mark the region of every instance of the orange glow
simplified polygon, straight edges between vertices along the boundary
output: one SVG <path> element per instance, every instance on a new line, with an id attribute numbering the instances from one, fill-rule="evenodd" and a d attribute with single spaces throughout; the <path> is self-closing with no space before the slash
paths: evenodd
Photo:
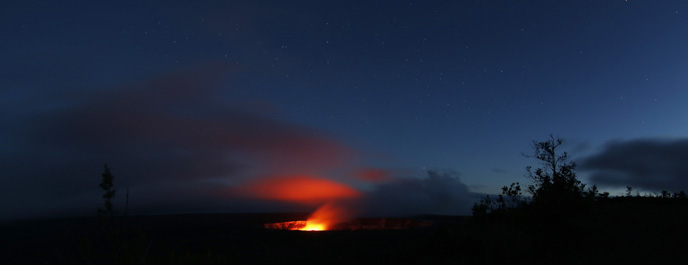
<path id="1" fill-rule="evenodd" d="M 433 225 L 433 222 L 426 220 L 419 220 L 400 218 L 359 218 L 340 223 L 330 227 L 326 230 L 390 230 L 409 229 L 425 227 Z M 299 220 L 301 221 L 292 221 L 264 224 L 264 227 L 268 229 L 289 230 L 322 231 L 321 230 L 309 229 L 305 228 L 307 221 Z"/>
<path id="2" fill-rule="evenodd" d="M 338 199 L 354 198 L 359 197 L 360 193 L 347 185 L 329 179 L 306 176 L 285 176 L 281 177 L 270 177 L 254 180 L 243 187 L 243 192 L 249 196 L 264 199 L 279 200 L 313 204 Z"/>
<path id="3" fill-rule="evenodd" d="M 327 230 L 325 224 L 316 224 L 309 222 L 308 222 L 305 227 L 299 229 L 299 230 L 306 231 L 322 231 Z"/>
<path id="4" fill-rule="evenodd" d="M 351 216 L 344 208 L 335 206 L 334 204 L 330 202 L 322 206 L 315 211 L 307 220 L 304 226 L 299 228 L 295 228 L 294 230 L 311 231 L 317 231 L 330 230 L 335 225 L 345 222 L 349 220 Z"/>

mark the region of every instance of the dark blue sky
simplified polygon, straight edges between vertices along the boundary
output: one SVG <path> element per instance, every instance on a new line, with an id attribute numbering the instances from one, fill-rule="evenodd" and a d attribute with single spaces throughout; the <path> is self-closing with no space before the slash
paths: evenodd
<path id="1" fill-rule="evenodd" d="M 0 4 L 0 123 L 0 169 L 3 218 L 88 212 L 97 207 L 102 163 L 112 166 L 120 201 L 125 188 L 131 189 L 134 212 L 259 211 L 293 209 L 293 204 L 248 196 L 241 188 L 251 181 L 301 175 L 328 179 L 353 187 L 365 196 L 372 208 L 412 201 L 412 213 L 467 213 L 475 193 L 496 193 L 502 185 L 517 181 L 526 182 L 524 167 L 535 162 L 521 156 L 531 150 L 531 140 L 544 140 L 551 134 L 567 139 L 566 148 L 580 165 L 581 180 L 614 191 L 627 185 L 651 191 L 688 189 L 685 161 L 688 155 L 688 1 L 589 1 L 297 1 L 184 1 L 95 3 L 91 1 L 13 1 Z"/>

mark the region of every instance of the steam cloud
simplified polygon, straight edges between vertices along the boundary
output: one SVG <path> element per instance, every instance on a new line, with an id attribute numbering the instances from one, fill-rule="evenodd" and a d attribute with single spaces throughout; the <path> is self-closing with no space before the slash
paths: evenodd
<path id="1" fill-rule="evenodd" d="M 470 197 L 471 194 L 467 185 L 461 182 L 457 173 L 428 171 L 426 178 L 397 178 L 385 183 L 379 184 L 369 193 L 362 198 L 361 202 L 364 215 L 371 216 L 404 216 L 418 214 L 438 214 L 457 215 L 468 214 L 473 201 Z"/>

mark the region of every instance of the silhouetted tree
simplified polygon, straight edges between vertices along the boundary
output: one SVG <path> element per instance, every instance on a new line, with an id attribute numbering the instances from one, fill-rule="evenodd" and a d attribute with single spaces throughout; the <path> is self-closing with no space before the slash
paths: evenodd
<path id="1" fill-rule="evenodd" d="M 114 208 L 111 199 L 115 197 L 116 191 L 113 187 L 114 183 L 113 181 L 114 177 L 111 173 L 109 168 L 106 163 L 104 166 L 104 171 L 101 175 L 103 179 L 99 185 L 104 191 L 102 196 L 105 200 L 104 204 L 104 208 L 99 208 L 97 212 L 101 215 L 106 215 L 112 217 L 114 216 Z"/>
<path id="2" fill-rule="evenodd" d="M 543 166 L 533 170 L 532 166 L 527 167 L 528 176 L 534 183 L 528 186 L 528 191 L 532 196 L 534 204 L 545 206 L 546 208 L 553 207 L 561 207 L 583 198 L 585 189 L 585 184 L 578 180 L 575 173 L 576 164 L 571 161 L 567 161 L 569 157 L 568 152 L 559 152 L 558 148 L 563 144 L 564 140 L 552 136 L 546 141 L 540 142 L 534 141 L 533 144 L 534 151 L 533 155 L 524 155 L 539 160 Z M 589 192 L 596 192 L 596 187 Z"/>
<path id="3" fill-rule="evenodd" d="M 558 148 L 563 144 L 564 140 L 551 136 L 548 140 L 540 142 L 533 141 L 533 154 L 523 156 L 536 158 L 543 166 L 535 169 L 529 165 L 526 169 L 529 177 L 533 183 L 527 186 L 527 190 L 533 197 L 529 199 L 522 196 L 520 183 L 516 182 L 502 188 L 502 193 L 494 200 L 488 196 L 474 205 L 472 209 L 474 216 L 505 213 L 510 209 L 527 207 L 539 211 L 539 213 L 553 216 L 568 212 L 576 212 L 571 208 L 580 206 L 586 201 L 592 201 L 604 197 L 608 197 L 608 193 L 600 195 L 596 186 L 586 189 L 584 184 L 577 178 L 575 173 L 576 163 L 568 161 L 569 155 L 565 152 L 560 152 Z"/>

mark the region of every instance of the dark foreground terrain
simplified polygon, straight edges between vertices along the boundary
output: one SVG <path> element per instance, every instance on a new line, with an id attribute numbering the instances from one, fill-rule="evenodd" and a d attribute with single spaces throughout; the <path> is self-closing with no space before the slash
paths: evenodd
<path id="1" fill-rule="evenodd" d="M 294 214 L 277 213 L 273 214 L 208 214 L 186 215 L 140 216 L 114 219 L 114 226 L 110 226 L 108 219 L 88 218 L 53 219 L 0 223 L 2 258 L 0 264 L 275 264 L 312 263 L 347 264 L 366 257 L 367 263 L 404 263 L 409 258 L 425 258 L 418 251 L 426 247 L 417 245 L 419 239 L 427 238 L 438 231 L 428 229 L 343 231 L 327 231 L 315 232 L 266 229 L 265 224 L 270 223 L 305 219 L 309 214 Z M 456 224 L 467 221 L 468 217 L 427 216 L 421 220 L 432 219 L 434 224 Z"/>
<path id="2" fill-rule="evenodd" d="M 553 222 L 532 217 L 516 217 L 483 219 L 479 220 L 466 217 L 425 216 L 417 219 L 432 220 L 434 225 L 428 227 L 402 230 L 375 230 L 311 232 L 265 229 L 263 224 L 303 219 L 307 214 L 225 214 L 141 216 L 115 220 L 114 229 L 98 218 L 64 219 L 14 222 L 1 224 L 0 264 L 642 264 L 685 264 L 688 253 L 688 206 L 684 203 L 666 203 L 660 200 L 610 200 L 596 205 L 582 216 Z"/>

